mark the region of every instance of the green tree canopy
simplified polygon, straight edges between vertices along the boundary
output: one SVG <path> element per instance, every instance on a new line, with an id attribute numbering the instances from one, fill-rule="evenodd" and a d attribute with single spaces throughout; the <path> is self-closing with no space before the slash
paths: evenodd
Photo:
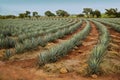
<path id="1" fill-rule="evenodd" d="M 94 12 L 94 16 L 98 17 L 97 18 L 101 17 L 101 12 L 99 10 L 95 10 Z"/>
<path id="2" fill-rule="evenodd" d="M 25 16 L 26 17 L 30 17 L 31 12 L 30 11 L 26 11 Z"/>
<path id="3" fill-rule="evenodd" d="M 47 11 L 46 10 L 45 15 L 49 17 L 51 16 L 55 16 L 55 14 L 50 11 Z"/>
<path id="4" fill-rule="evenodd" d="M 33 12 L 33 17 L 37 17 L 38 16 L 38 12 L 34 11 L 36 12 Z"/>
<path id="5" fill-rule="evenodd" d="M 90 8 L 83 8 L 83 14 L 84 12 L 89 19 L 90 15 L 91 13 L 92 15 L 92 9 Z"/>
<path id="6" fill-rule="evenodd" d="M 119 13 L 117 8 L 111 8 L 109 9 L 104 9 L 106 10 L 105 14 L 106 14 L 110 17 L 120 17 L 120 11 Z"/>
<path id="7" fill-rule="evenodd" d="M 78 14 L 75 16 L 80 17 L 84 17 L 84 14 Z"/>
<path id="8" fill-rule="evenodd" d="M 64 17 L 68 17 L 69 15 L 67 11 L 61 10 L 57 10 L 56 13 L 58 16 Z"/>
<path id="9" fill-rule="evenodd" d="M 19 18 L 25 18 L 26 14 L 27 13 L 20 13 L 19 16 Z"/>

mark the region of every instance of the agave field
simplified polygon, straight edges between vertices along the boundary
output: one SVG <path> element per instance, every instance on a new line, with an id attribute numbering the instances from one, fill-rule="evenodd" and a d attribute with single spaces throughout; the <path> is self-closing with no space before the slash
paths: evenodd
<path id="1" fill-rule="evenodd" d="M 120 19 L 118 18 L 93 18 L 87 19 L 83 18 L 55 18 L 41 17 L 38 19 L 0 19 L 0 80 L 93 80 L 89 77 L 97 78 L 95 77 L 99 77 L 101 78 L 97 80 L 118 80 L 120 79 L 119 74 L 120 76 Z M 110 79 L 113 78 L 114 76 L 114 79 Z"/>

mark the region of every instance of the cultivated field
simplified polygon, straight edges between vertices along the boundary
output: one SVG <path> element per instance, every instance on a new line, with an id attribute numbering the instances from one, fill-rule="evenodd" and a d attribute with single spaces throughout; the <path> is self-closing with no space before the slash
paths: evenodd
<path id="1" fill-rule="evenodd" d="M 97 18 L 84 19 L 78 18 L 49 18 L 41 17 L 37 19 L 0 19 L 0 80 L 93 80 L 93 78 L 97 78 L 94 80 L 120 80 L 120 19 L 118 18 Z"/>

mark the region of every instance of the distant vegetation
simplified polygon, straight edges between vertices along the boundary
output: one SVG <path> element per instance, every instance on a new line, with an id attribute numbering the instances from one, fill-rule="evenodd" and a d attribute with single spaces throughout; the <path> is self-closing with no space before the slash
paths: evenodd
<path id="1" fill-rule="evenodd" d="M 44 16 L 51 17 L 79 17 L 94 18 L 119 18 L 120 16 L 120 10 L 119 12 L 117 8 L 115 8 L 105 9 L 105 13 L 101 13 L 100 11 L 96 9 L 97 10 L 93 10 L 92 8 L 83 8 L 83 12 L 79 14 L 72 15 L 67 12 L 68 11 L 62 10 L 57 10 L 55 15 L 54 13 L 50 11 L 46 11 L 44 14 L 46 15 Z M 18 16 L 12 15 L 0 15 L 1 20 L 2 19 L 6 19 L 11 18 L 13 19 L 18 18 L 30 18 L 28 19 L 33 18 L 38 18 L 41 16 L 37 13 L 39 12 L 34 11 L 34 12 L 27 11 L 23 13 L 19 13 L 19 15 Z"/>

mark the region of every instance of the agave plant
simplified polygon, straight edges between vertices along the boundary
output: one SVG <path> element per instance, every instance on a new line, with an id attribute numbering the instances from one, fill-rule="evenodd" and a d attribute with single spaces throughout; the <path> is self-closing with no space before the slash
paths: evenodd
<path id="1" fill-rule="evenodd" d="M 12 53 L 10 50 L 6 50 L 5 53 L 5 58 L 8 58 L 6 59 L 10 58 L 10 57 Z"/>
<path id="2" fill-rule="evenodd" d="M 0 44 L 1 42 L 0 47 L 5 48 L 11 48 L 15 47 L 16 41 L 15 40 L 8 37 L 0 39 Z"/>
<path id="3" fill-rule="evenodd" d="M 47 43 L 44 39 L 43 37 L 38 37 L 37 42 L 39 43 L 37 44 L 43 47 L 45 47 Z"/>
<path id="4" fill-rule="evenodd" d="M 112 28 L 119 32 L 120 32 L 120 26 L 118 24 L 114 23 L 113 22 L 113 21 L 110 22 L 106 20 L 97 20 L 95 21 L 99 21 L 110 26 Z"/>
<path id="5" fill-rule="evenodd" d="M 21 43 L 17 43 L 15 46 L 15 49 L 16 53 L 22 53 L 24 50 L 24 48 L 22 44 Z"/>
<path id="6" fill-rule="evenodd" d="M 47 64 L 46 63 L 48 62 L 50 57 L 49 56 L 48 51 L 43 51 L 45 52 L 40 53 L 39 58 L 39 63 L 38 61 L 39 65 Z"/>

